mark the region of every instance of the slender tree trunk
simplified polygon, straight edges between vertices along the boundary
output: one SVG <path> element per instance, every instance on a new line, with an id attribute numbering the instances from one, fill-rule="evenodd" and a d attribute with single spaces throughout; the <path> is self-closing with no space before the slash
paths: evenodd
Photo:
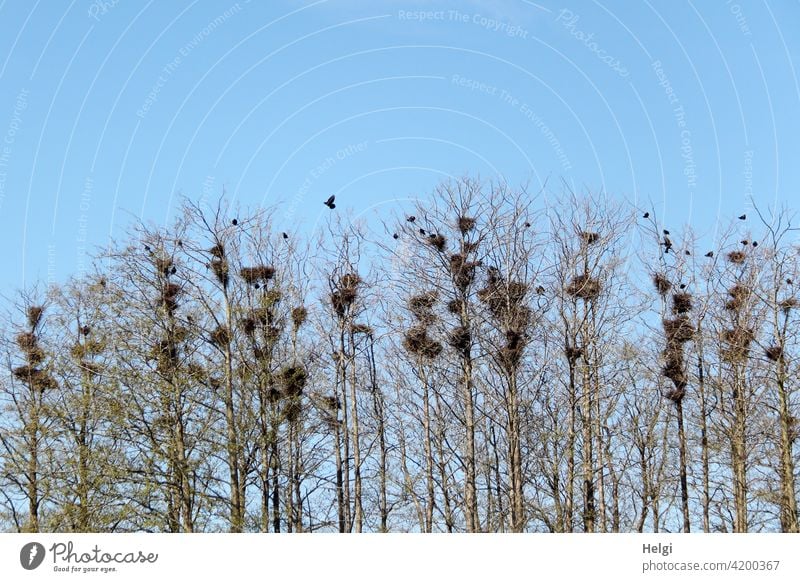
<path id="1" fill-rule="evenodd" d="M 702 344 L 698 346 L 697 364 L 698 370 L 698 390 L 700 402 L 701 457 L 703 489 L 702 507 L 703 513 L 703 532 L 710 533 L 710 472 L 708 439 L 707 416 L 708 413 L 705 388 L 705 374 L 703 352 Z M 701 333 L 698 328 L 698 336 L 702 338 Z"/>
<path id="2" fill-rule="evenodd" d="M 352 356 L 350 371 L 351 405 L 352 431 L 354 475 L 354 513 L 353 518 L 356 533 L 362 533 L 363 524 L 362 488 L 361 469 L 360 433 L 358 409 L 357 376 L 354 334 L 351 330 L 349 339 L 351 348 Z"/>
<path id="3" fill-rule="evenodd" d="M 683 528 L 684 533 L 690 533 L 690 521 L 687 474 L 687 463 L 686 440 L 684 429 L 684 416 L 683 412 L 682 399 L 676 400 L 676 413 L 678 436 L 679 452 L 680 474 L 681 498 L 682 502 Z"/>

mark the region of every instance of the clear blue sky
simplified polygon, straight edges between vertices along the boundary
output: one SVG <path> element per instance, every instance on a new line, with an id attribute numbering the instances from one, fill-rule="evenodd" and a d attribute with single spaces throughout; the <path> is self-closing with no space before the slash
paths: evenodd
<path id="1" fill-rule="evenodd" d="M 148 2 L 128 0 L 64 1 L 0 0 L 0 243 L 4 251 L 0 294 L 39 279 L 59 280 L 88 266 L 84 254 L 120 232 L 136 215 L 163 224 L 181 194 L 197 198 L 225 192 L 246 204 L 285 202 L 284 221 L 311 229 L 325 210 L 321 200 L 336 192 L 338 205 L 358 213 L 429 192 L 443 178 L 468 172 L 490 178 L 500 174 L 513 183 L 529 180 L 533 191 L 547 178 L 555 185 L 562 177 L 578 189 L 604 190 L 634 200 L 651 201 L 669 225 L 689 223 L 704 234 L 742 211 L 750 194 L 762 205 L 798 202 L 800 113 L 800 3 L 793 1 L 530 2 L 525 0 L 421 1 L 417 0 L 219 1 Z"/>

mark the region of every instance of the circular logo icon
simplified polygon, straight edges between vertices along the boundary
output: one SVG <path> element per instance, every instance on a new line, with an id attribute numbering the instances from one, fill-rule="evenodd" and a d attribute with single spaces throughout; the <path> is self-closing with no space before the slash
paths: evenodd
<path id="1" fill-rule="evenodd" d="M 45 557 L 45 549 L 43 545 L 37 542 L 30 542 L 23 546 L 20 552 L 20 562 L 23 568 L 27 570 L 33 570 L 40 566 Z"/>

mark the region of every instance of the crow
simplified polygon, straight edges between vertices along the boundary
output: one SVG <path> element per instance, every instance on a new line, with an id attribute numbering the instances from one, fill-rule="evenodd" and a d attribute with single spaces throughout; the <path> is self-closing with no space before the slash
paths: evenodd
<path id="1" fill-rule="evenodd" d="M 400 236 L 396 233 L 393 234 L 393 239 L 397 240 L 399 237 Z"/>
<path id="2" fill-rule="evenodd" d="M 686 284 L 681 283 L 679 286 L 680 289 L 682 290 L 686 288 Z"/>
<path id="3" fill-rule="evenodd" d="M 525 222 L 524 225 L 525 228 L 529 228 L 531 227 L 531 223 L 527 222 Z"/>
<path id="4" fill-rule="evenodd" d="M 238 224 L 238 221 L 235 217 L 232 221 L 232 225 L 235 226 L 239 225 Z"/>
<path id="5" fill-rule="evenodd" d="M 786 283 L 789 285 L 793 285 L 793 281 L 790 277 L 789 279 L 786 279 Z"/>
<path id="6" fill-rule="evenodd" d="M 337 206 L 334 203 L 335 199 L 335 195 L 331 195 L 324 203 L 327 206 L 332 210 Z"/>
<path id="7" fill-rule="evenodd" d="M 670 233 L 670 231 L 665 229 L 662 231 L 664 235 L 669 235 Z"/>
<path id="8" fill-rule="evenodd" d="M 757 247 L 759 243 L 757 241 L 753 241 L 752 244 L 753 247 Z"/>
<path id="9" fill-rule="evenodd" d="M 282 237 L 284 240 L 289 238 L 287 233 L 286 232 L 282 232 Z"/>
<path id="10" fill-rule="evenodd" d="M 645 212 L 643 215 L 643 219 L 648 219 L 650 215 L 649 212 Z"/>
<path id="11" fill-rule="evenodd" d="M 672 247 L 673 246 L 671 241 L 669 237 L 665 235 L 663 244 L 665 248 L 665 253 L 668 253 Z M 668 233 L 669 232 L 665 231 L 664 232 L 668 234 Z"/>
<path id="12" fill-rule="evenodd" d="M 177 270 L 175 266 L 173 266 L 170 272 L 172 273 L 170 274 L 176 274 Z"/>
<path id="13" fill-rule="evenodd" d="M 713 251 L 709 251 L 709 252 L 705 254 L 705 258 L 706 257 L 710 258 L 714 256 L 714 252 Z"/>
<path id="14" fill-rule="evenodd" d="M 420 235 L 424 235 L 423 236 L 427 233 L 426 232 L 424 229 L 420 228 L 419 231 Z"/>
<path id="15" fill-rule="evenodd" d="M 542 286 L 540 285 L 536 287 L 536 293 L 540 295 L 544 294 L 545 290 L 546 289 Z"/>
<path id="16" fill-rule="evenodd" d="M 416 218 L 416 217 L 412 215 L 412 216 L 407 217 L 407 222 L 411 223 L 415 222 Z"/>
<path id="17" fill-rule="evenodd" d="M 149 253 L 150 251 L 151 253 L 151 247 L 148 245 L 144 245 L 144 250 Z"/>
<path id="18" fill-rule="evenodd" d="M 685 250 L 685 255 L 690 256 L 691 256 L 691 252 L 689 250 Z"/>
<path id="19" fill-rule="evenodd" d="M 749 241 L 747 240 L 742 240 L 741 243 L 742 245 L 747 246 L 749 243 Z"/>
<path id="20" fill-rule="evenodd" d="M 743 214 L 738 217 L 739 220 L 746 220 L 746 214 Z"/>

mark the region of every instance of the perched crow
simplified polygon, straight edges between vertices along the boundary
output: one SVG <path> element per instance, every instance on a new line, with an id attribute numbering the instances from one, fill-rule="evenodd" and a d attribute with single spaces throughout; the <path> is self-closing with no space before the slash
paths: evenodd
<path id="1" fill-rule="evenodd" d="M 525 222 L 524 225 L 525 228 L 530 228 L 531 226 L 532 225 L 528 222 Z"/>
<path id="2" fill-rule="evenodd" d="M 287 239 L 289 238 L 287 233 L 286 232 L 282 232 L 282 237 L 283 239 Z"/>
<path id="3" fill-rule="evenodd" d="M 420 235 L 424 235 L 423 236 L 427 233 L 426 232 L 424 229 L 420 228 L 419 231 Z"/>
<path id="4" fill-rule="evenodd" d="M 544 294 L 545 290 L 546 289 L 542 286 L 540 285 L 536 287 L 536 293 L 540 295 Z"/>
<path id="5" fill-rule="evenodd" d="M 759 243 L 757 241 L 753 241 L 752 244 L 753 247 L 757 247 Z"/>
<path id="6" fill-rule="evenodd" d="M 334 203 L 335 199 L 335 195 L 331 195 L 324 203 L 327 206 L 332 210 L 337 206 Z"/>
<path id="7" fill-rule="evenodd" d="M 741 243 L 742 245 L 747 246 L 749 243 L 749 241 L 747 240 L 742 240 Z"/>
<path id="8" fill-rule="evenodd" d="M 713 251 L 709 251 L 709 252 L 705 254 L 705 258 L 706 257 L 710 258 L 714 256 L 714 252 Z"/>
<path id="9" fill-rule="evenodd" d="M 793 280 L 789 278 L 790 279 L 786 279 L 786 283 L 789 285 L 793 285 Z"/>
<path id="10" fill-rule="evenodd" d="M 680 289 L 682 290 L 686 288 L 686 284 L 681 283 L 679 286 Z"/>
<path id="11" fill-rule="evenodd" d="M 738 217 L 739 220 L 746 220 L 746 214 L 743 214 Z"/>
<path id="12" fill-rule="evenodd" d="M 411 223 L 415 222 L 416 218 L 416 217 L 412 215 L 412 216 L 407 217 L 407 222 Z"/>
<path id="13" fill-rule="evenodd" d="M 144 247 L 145 251 L 149 253 L 150 251 L 151 253 L 151 247 L 147 245 L 144 245 Z"/>
<path id="14" fill-rule="evenodd" d="M 176 274 L 177 269 L 176 268 L 174 265 L 171 269 L 171 274 Z"/>
<path id="15" fill-rule="evenodd" d="M 238 221 L 235 217 L 232 221 L 232 225 L 236 226 L 238 225 Z"/>
<path id="16" fill-rule="evenodd" d="M 685 255 L 690 256 L 691 256 L 691 252 L 689 250 L 685 250 Z"/>
<path id="17" fill-rule="evenodd" d="M 393 234 L 393 239 L 397 240 L 399 237 L 400 236 L 396 233 Z"/>
<path id="18" fill-rule="evenodd" d="M 665 229 L 662 231 L 664 235 L 669 235 L 670 233 L 670 231 Z"/>
<path id="19" fill-rule="evenodd" d="M 645 212 L 643 215 L 644 220 L 645 219 L 648 219 L 650 215 L 649 212 Z"/>
<path id="20" fill-rule="evenodd" d="M 673 246 L 671 241 L 669 237 L 665 235 L 663 244 L 665 248 L 665 253 L 668 253 L 672 247 Z M 665 233 L 668 231 L 664 231 Z"/>
<path id="21" fill-rule="evenodd" d="M 183 245 L 183 244 L 182 240 L 178 240 L 177 242 L 177 246 L 182 247 Z"/>

